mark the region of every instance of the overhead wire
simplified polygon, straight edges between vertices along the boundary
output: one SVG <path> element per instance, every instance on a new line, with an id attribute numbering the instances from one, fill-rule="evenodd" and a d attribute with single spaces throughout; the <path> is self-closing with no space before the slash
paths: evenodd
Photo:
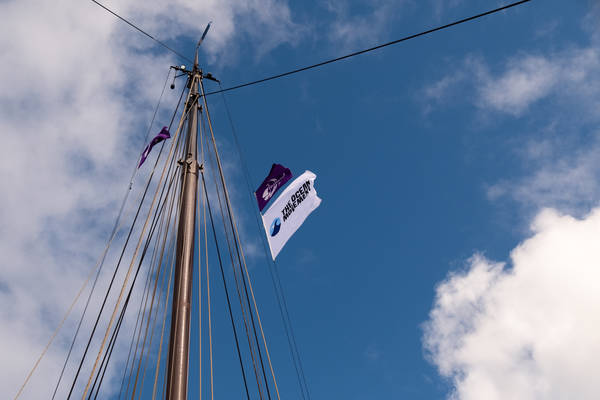
<path id="1" fill-rule="evenodd" d="M 301 67 L 285 72 L 226 88 L 206 93 L 205 96 L 234 90 L 258 84 L 272 80 L 277 79 L 316 68 L 329 64 L 340 61 L 393 45 L 455 26 L 512 8 L 533 0 L 521 0 L 516 2 L 481 13 L 430 29 L 406 36 L 396 40 L 391 41 L 368 48 L 350 53 L 345 55 L 330 59 L 314 64 Z"/>
<path id="2" fill-rule="evenodd" d="M 531 0 L 521 0 L 506 5 L 436 27 L 381 44 L 317 63 L 301 67 L 285 72 L 237 85 L 216 91 L 208 92 L 204 94 L 206 96 L 254 85 L 295 74 L 360 55 L 422 36 L 423 36 L 474 20 L 509 9 L 533 1 Z M 107 7 L 95 0 L 90 0 L 143 34 L 181 58 L 193 63 L 193 61 L 175 50 Z"/>
<path id="3" fill-rule="evenodd" d="M 91 0 L 91 1 L 119 19 L 149 38 L 179 57 L 193 64 L 193 60 L 192 60 L 169 46 L 163 42 L 139 27 L 99 2 L 95 0 Z"/>

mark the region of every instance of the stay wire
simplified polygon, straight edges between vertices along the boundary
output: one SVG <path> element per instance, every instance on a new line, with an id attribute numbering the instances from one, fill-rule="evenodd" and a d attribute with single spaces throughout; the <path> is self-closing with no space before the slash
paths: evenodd
<path id="1" fill-rule="evenodd" d="M 236 347 L 244 384 L 247 399 L 250 400 L 250 398 L 246 376 L 241 354 L 237 332 L 233 316 L 230 298 L 223 267 L 222 259 L 218 243 L 211 206 L 205 182 L 204 171 L 201 171 L 202 182 L 209 214 L 217 255 L 226 298 L 230 319 L 232 326 Z"/>
<path id="2" fill-rule="evenodd" d="M 20 395 L 25 387 L 50 346 L 69 315 L 89 281 L 95 269 L 99 268 L 83 312 L 74 337 L 54 390 L 52 400 L 54 399 L 62 378 L 67 363 L 71 353 L 85 313 L 89 304 L 89 300 L 94 290 L 108 250 L 116 234 L 123 211 L 125 205 L 133 182 L 133 175 L 123 200 L 110 236 L 107 244 L 99 261 L 90 272 L 90 274 L 85 281 L 65 315 L 63 319 L 51 337 L 48 343 L 26 378 L 23 384 L 13 399 L 16 400 Z M 169 76 L 168 74 L 163 89 L 163 94 Z M 162 92 L 157 105 L 158 106 L 162 97 Z"/>
<path id="3" fill-rule="evenodd" d="M 171 214 L 169 213 L 166 226 L 166 230 L 162 241 L 162 245 L 159 258 L 159 266 L 157 278 L 154 282 L 154 285 L 150 307 L 146 321 L 146 325 L 143 342 L 142 342 L 136 375 L 132 391 L 132 400 L 135 395 L 138 381 L 143 359 L 144 359 L 144 352 L 146 348 L 146 341 L 148 336 L 148 332 L 150 324 L 150 319 L 152 314 L 155 296 L 158 283 L 158 275 L 160 274 L 162 265 L 162 260 L 164 256 L 164 251 L 169 230 Z M 165 199 L 165 205 L 168 200 L 171 188 L 169 187 L 167 195 Z M 172 207 L 175 197 L 172 197 L 169 212 L 172 212 Z M 172 179 L 176 178 L 178 167 L 173 174 Z M 143 308 L 147 308 L 146 304 Z M 146 301 L 147 303 L 148 298 L 147 296 Z M 167 218 L 166 214 L 164 218 Z M 172 181 L 169 185 L 171 186 Z"/>
<path id="4" fill-rule="evenodd" d="M 134 251 L 131 263 L 127 270 L 112 313 L 108 322 L 108 324 L 95 360 L 83 393 L 82 400 L 86 396 L 98 363 L 110 332 L 113 323 L 128 282 L 131 273 L 142 242 L 141 238 L 144 236 L 148 225 L 150 213 L 148 215 L 141 231 L 139 240 Z M 167 164 L 173 154 L 174 145 L 177 141 L 183 121 L 183 114 L 172 142 L 160 177 L 156 187 L 160 187 L 165 177 L 165 173 L 167 168 Z M 158 193 L 157 190 L 150 204 L 149 209 L 150 211 L 154 208 Z M 189 100 L 189 96 L 185 103 L 187 104 Z"/>
<path id="5" fill-rule="evenodd" d="M 350 58 L 356 56 L 413 39 L 418 37 L 423 36 L 477 19 L 506 10 L 513 7 L 532 1 L 533 0 L 522 0 L 501 7 L 478 14 L 440 26 L 395 40 L 358 51 L 349 54 L 324 61 L 314 64 L 302 67 L 286 72 L 241 84 L 235 86 L 206 93 L 205 96 L 230 91 L 257 84 L 280 78 L 298 73 Z"/>
<path id="6" fill-rule="evenodd" d="M 91 0 L 91 1 L 119 19 L 149 38 L 179 57 L 193 64 L 194 62 L 189 58 L 180 53 L 161 41 L 156 38 L 128 20 L 122 17 L 118 14 L 102 4 L 95 0 Z"/>
<path id="7" fill-rule="evenodd" d="M 163 309 L 163 318 L 161 330 L 161 335 L 155 369 L 155 375 L 152 394 L 152 400 L 155 400 L 156 395 L 156 391 L 162 356 L 162 350 L 164 337 L 164 333 L 167 319 L 168 315 L 168 307 L 170 303 L 171 281 L 172 283 L 174 265 L 175 263 L 175 258 L 174 256 L 176 243 L 172 239 L 171 243 L 169 259 L 168 264 L 170 264 L 169 277 L 167 285 L 167 290 L 165 296 L 165 301 Z M 176 217 L 178 214 L 178 207 L 176 210 Z"/>
<path id="8" fill-rule="evenodd" d="M 83 355 L 81 359 L 71 386 L 67 399 L 70 399 L 88 351 L 94 334 L 100 319 L 100 317 L 104 308 L 122 259 L 132 233 L 146 196 L 162 153 L 164 146 L 164 142 L 161 147 L 153 168 L 147 181 L 146 186 L 142 195 L 133 221 L 130 228 L 115 270 L 112 277 L 104 299 L 88 341 Z M 171 121 L 170 127 L 173 121 L 174 116 Z M 177 111 L 176 108 L 174 115 Z M 177 107 L 179 107 L 179 102 Z"/>
<path id="9" fill-rule="evenodd" d="M 126 367 L 123 374 L 123 377 L 119 394 L 119 398 L 121 398 L 121 395 L 123 390 L 125 377 L 127 373 L 128 368 L 131 355 L 131 352 L 133 348 L 133 342 L 135 337 L 135 333 L 131 341 L 129 350 L 127 360 L 125 365 Z M 134 330 L 134 332 L 137 331 L 138 323 L 141 312 L 141 303 L 140 305 L 140 309 L 138 312 L 138 317 L 136 318 L 136 322 Z M 167 176 L 169 176 L 174 165 L 174 158 L 173 158 L 169 167 L 169 169 L 167 172 Z M 180 135 L 177 141 L 181 141 L 181 139 L 182 135 Z M 177 166 L 176 169 L 177 171 Z"/>
<path id="10" fill-rule="evenodd" d="M 257 229 L 262 245 L 269 268 L 271 278 L 276 295 L 278 306 L 286 335 L 298 381 L 303 399 L 310 398 L 309 392 L 293 330 L 282 285 L 278 273 L 276 263 L 271 258 L 267 248 L 261 227 L 258 214 L 254 212 Z M 228 118 L 233 137 L 238 151 L 250 199 L 250 203 L 253 204 L 250 172 L 241 146 L 238 137 L 228 103 L 226 99 L 225 94 L 221 92 L 222 98 Z M 218 86 L 222 88 L 220 81 Z M 306 397 L 304 393 L 306 390 Z"/>
<path id="11" fill-rule="evenodd" d="M 213 367 L 213 353 L 212 330 L 211 303 L 210 278 L 209 269 L 208 248 L 208 244 L 206 206 L 206 197 L 203 190 L 202 195 L 203 224 L 205 257 L 206 271 L 207 301 L 209 340 L 210 385 L 210 390 L 211 400 L 214 400 L 214 390 Z M 201 259 L 199 253 L 199 275 L 201 268 Z M 204 166 L 204 153 L 202 150 L 202 163 Z"/>
<path id="12" fill-rule="evenodd" d="M 156 310 L 154 317 L 153 325 L 148 346 L 147 353 L 144 364 L 142 372 L 142 379 L 140 385 L 140 389 L 138 399 L 142 399 L 142 396 L 147 369 L 150 359 L 150 352 L 152 348 L 153 339 L 156 331 L 159 313 L 160 313 L 160 305 L 164 303 L 163 294 L 167 294 L 167 289 L 165 289 L 165 285 L 167 281 L 167 277 L 166 266 L 165 268 L 165 272 L 163 275 L 163 279 L 159 293 L 159 297 L 157 301 Z M 170 265 L 170 254 L 168 253 L 174 238 L 175 237 L 171 237 L 170 242 L 169 248 L 167 250 L 167 261 L 165 262 L 165 266 Z"/>
<path id="13" fill-rule="evenodd" d="M 137 358 L 137 353 L 139 345 L 139 341 L 141 336 L 141 331 L 145 317 L 146 311 L 146 304 L 142 307 L 140 303 L 140 310 L 142 310 L 142 318 L 140 324 L 140 329 L 137 334 L 136 346 L 135 349 L 130 372 L 126 389 L 125 394 L 127 398 L 130 382 L 132 377 L 134 365 Z M 177 176 L 177 172 L 179 168 L 177 165 L 171 177 L 171 182 L 169 185 L 169 189 L 167 193 L 167 198 L 170 193 L 170 185 L 172 184 L 172 180 Z M 171 168 L 175 165 L 175 161 L 176 157 L 173 157 L 171 164 L 167 173 L 168 177 L 171 173 Z M 184 135 L 180 135 L 178 139 L 180 141 L 183 136 Z M 148 297 L 145 298 L 145 303 L 148 301 Z M 161 193 L 161 198 L 162 200 L 163 193 Z M 135 392 L 135 383 L 133 391 Z M 138 362 L 141 362 L 141 358 Z M 167 201 L 167 199 L 164 200 Z M 160 205 L 160 199 L 159 202 Z"/>
<path id="14" fill-rule="evenodd" d="M 247 280 L 242 269 L 242 264 L 245 269 L 245 261 L 238 231 L 234 219 L 232 207 L 226 184 L 223 170 L 217 148 L 207 102 L 205 96 L 203 96 L 204 106 L 212 141 L 214 153 L 218 168 L 221 184 L 223 188 L 228 215 L 237 255 L 243 286 L 252 326 L 253 332 L 257 347 L 257 351 L 259 358 L 268 398 L 271 399 L 270 391 L 268 381 L 265 370 L 261 349 L 258 338 L 247 286 L 251 284 Z M 262 332 L 262 326 L 258 312 L 258 307 L 254 301 L 255 310 L 257 314 L 257 318 Z M 203 95 L 205 93 L 202 81 L 200 81 L 200 86 Z M 266 341 L 263 333 L 263 340 L 266 347 Z M 250 289 L 252 293 L 251 285 Z M 252 292 L 253 300 L 254 296 Z M 268 361 L 270 362 L 270 356 Z M 275 382 L 274 373 L 273 376 Z"/>
<path id="15" fill-rule="evenodd" d="M 129 361 L 131 356 L 131 352 L 133 348 L 133 342 L 135 338 L 135 333 L 138 329 L 139 320 L 142 308 L 140 303 L 140 309 L 139 309 L 134 330 L 134 335 L 132 336 L 132 340 L 129 347 L 128 355 L 126 363 L 126 367 L 124 371 L 123 378 L 121 384 L 121 388 L 119 394 L 119 398 L 121 398 L 124 382 L 125 377 L 129 368 Z M 167 176 L 171 176 L 171 171 L 174 166 L 175 170 L 171 178 L 171 182 L 169 183 L 169 187 L 168 192 L 169 193 L 171 189 L 172 181 L 177 174 L 177 171 L 179 167 L 175 165 L 175 159 L 173 156 L 167 172 Z M 167 187 L 166 181 L 162 188 L 160 197 L 159 204 L 161 204 L 164 193 L 166 185 Z M 182 135 L 179 135 L 177 139 L 178 142 L 177 147 L 181 141 Z M 118 334 L 120 327 L 112 334 Z M 144 286 L 146 287 L 148 286 L 149 278 Z M 125 304 L 128 304 L 129 300 L 127 299 Z M 144 294 L 147 292 L 145 288 Z M 109 357 L 110 360 L 110 354 Z M 154 259 L 154 254 L 153 257 Z M 135 279 L 134 282 L 135 284 Z M 111 352 L 112 354 L 112 349 Z"/>
<path id="16" fill-rule="evenodd" d="M 175 173 L 168 185 L 167 194 L 163 200 L 159 200 L 161 206 L 157 207 L 146 242 L 145 246 L 139 261 L 138 266 L 127 296 L 122 308 L 119 318 L 110 340 L 94 383 L 91 389 L 89 398 L 91 398 L 98 379 L 101 376 L 100 382 L 97 388 L 95 399 L 98 395 L 108 364 L 112 355 L 112 351 L 121 328 L 122 321 L 124 317 L 129 304 L 132 293 L 141 267 L 153 238 L 160 216 L 163 215 L 164 208 L 167 203 L 173 180 Z M 149 268 L 141 304 L 144 303 L 144 298 L 149 298 L 146 294 L 149 290 L 153 269 Z M 140 322 L 140 326 L 143 324 L 144 314 L 142 314 L 142 322 Z M 166 185 L 166 181 L 163 186 L 163 190 Z M 137 326 L 133 331 L 137 331 Z M 159 228 L 159 236 L 160 234 L 160 226 Z M 103 370 L 102 374 L 99 372 Z"/>
<path id="17" fill-rule="evenodd" d="M 169 71 L 165 80 L 160 96 L 153 113 L 152 118 L 148 127 L 148 129 L 144 138 L 144 142 L 145 144 L 148 140 L 148 136 L 149 136 L 155 121 L 165 90 L 166 87 L 169 80 L 169 77 L 171 73 L 171 69 L 169 69 Z M 139 169 L 139 161 L 141 157 L 141 154 L 136 161 L 132 175 L 130 181 L 128 190 L 122 205 L 121 206 L 121 212 L 123 208 L 123 206 L 124 206 L 128 196 L 131 191 L 135 177 L 136 176 Z M 184 90 L 182 90 L 181 94 L 174 112 L 170 122 L 169 127 L 170 128 L 173 122 L 173 119 L 176 114 L 181 102 L 183 96 Z M 164 142 L 160 150 L 158 159 L 159 157 L 160 159 L 160 153 L 161 155 L 164 146 Z M 96 381 L 94 381 L 94 386 L 96 383 Z M 98 392 L 96 392 L 96 397 L 98 394 Z M 103 371 L 106 372 L 106 369 Z M 104 373 L 101 375 L 104 376 Z M 156 165 L 155 163 L 155 167 L 156 169 Z M 88 297 L 88 301 L 89 303 L 89 299 Z M 136 324 L 137 326 L 137 322 L 136 320 Z M 93 389 L 91 392 L 93 393 Z M 72 346 L 74 343 L 73 341 Z M 90 396 L 91 398 L 91 393 Z"/>
<path id="18" fill-rule="evenodd" d="M 152 346 L 154 335 L 158 321 L 158 317 L 160 309 L 160 305 L 162 301 L 162 296 L 166 291 L 164 287 L 166 280 L 166 268 L 165 266 L 163 277 L 159 291 L 159 296 L 157 300 L 156 309 L 152 326 L 149 343 L 147 347 L 147 351 L 144 364 L 142 371 L 142 377 L 140 385 L 140 389 L 138 399 L 142 399 L 142 392 L 144 387 L 144 383 L 148 364 L 150 357 L 150 353 Z M 171 202 L 169 215 L 169 219 L 167 227 L 171 227 L 171 221 L 173 209 L 175 202 L 175 196 L 173 196 Z M 167 237 L 167 234 L 165 234 L 165 241 L 163 244 L 163 248 L 161 251 L 161 256 L 160 260 L 164 260 L 164 254 Z M 169 261 L 168 250 L 170 247 L 170 245 L 167 249 L 167 260 L 164 265 L 169 265 Z M 175 238 L 171 237 L 171 241 Z"/>
<path id="19" fill-rule="evenodd" d="M 229 229 L 226 223 L 225 211 L 222 204 L 219 186 L 215 171 L 217 169 L 209 151 L 206 152 L 209 154 L 209 159 L 214 168 L 210 168 L 213 173 L 213 178 L 221 215 L 221 220 L 223 224 L 223 229 L 225 236 L 233 273 L 236 291 L 240 305 L 243 324 L 248 342 L 249 350 L 252 362 L 252 366 L 254 371 L 259 393 L 259 396 L 262 400 L 262 390 L 259 376 L 257 368 L 254 346 L 251 340 L 246 314 L 247 314 L 246 308 L 244 304 L 241 292 L 242 288 L 238 274 L 231 243 L 232 241 L 229 236 Z M 208 135 L 206 138 L 208 149 Z"/>

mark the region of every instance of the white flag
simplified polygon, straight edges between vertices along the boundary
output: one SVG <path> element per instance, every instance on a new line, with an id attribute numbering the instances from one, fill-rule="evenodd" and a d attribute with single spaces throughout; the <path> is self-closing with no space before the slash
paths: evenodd
<path id="1" fill-rule="evenodd" d="M 309 214 L 320 205 L 321 200 L 317 195 L 314 185 L 316 175 L 310 171 L 306 171 L 297 178 L 287 187 L 262 216 L 263 223 L 271 252 L 273 261 L 289 239 L 302 224 Z"/>

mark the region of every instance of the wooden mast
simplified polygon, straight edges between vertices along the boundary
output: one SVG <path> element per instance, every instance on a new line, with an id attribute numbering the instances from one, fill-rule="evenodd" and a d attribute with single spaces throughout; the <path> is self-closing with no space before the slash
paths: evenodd
<path id="1" fill-rule="evenodd" d="M 185 111 L 187 115 L 187 139 L 184 159 L 180 160 L 182 167 L 182 175 L 181 208 L 177 238 L 176 265 L 171 320 L 171 327 L 168 362 L 166 396 L 166 400 L 187 400 L 187 395 L 190 325 L 190 316 L 192 297 L 192 284 L 194 245 L 195 241 L 195 215 L 199 166 L 197 160 L 197 131 L 198 85 L 202 75 L 198 67 L 198 51 L 196 50 L 194 65 L 189 77 L 190 100 Z"/>

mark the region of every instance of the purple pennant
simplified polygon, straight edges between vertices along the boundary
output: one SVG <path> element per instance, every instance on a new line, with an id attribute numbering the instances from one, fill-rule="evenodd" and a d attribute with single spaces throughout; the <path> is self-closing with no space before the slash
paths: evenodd
<path id="1" fill-rule="evenodd" d="M 269 174 L 256 191 L 255 194 L 260 211 L 262 211 L 269 201 L 282 186 L 291 179 L 292 175 L 291 171 L 287 168 L 279 164 L 273 164 Z"/>
<path id="2" fill-rule="evenodd" d="M 167 127 L 166 126 L 162 128 L 162 129 L 151 141 L 146 147 L 143 152 L 139 163 L 138 168 L 144 163 L 149 154 L 151 150 L 154 146 L 162 141 L 170 138 L 170 134 Z"/>

